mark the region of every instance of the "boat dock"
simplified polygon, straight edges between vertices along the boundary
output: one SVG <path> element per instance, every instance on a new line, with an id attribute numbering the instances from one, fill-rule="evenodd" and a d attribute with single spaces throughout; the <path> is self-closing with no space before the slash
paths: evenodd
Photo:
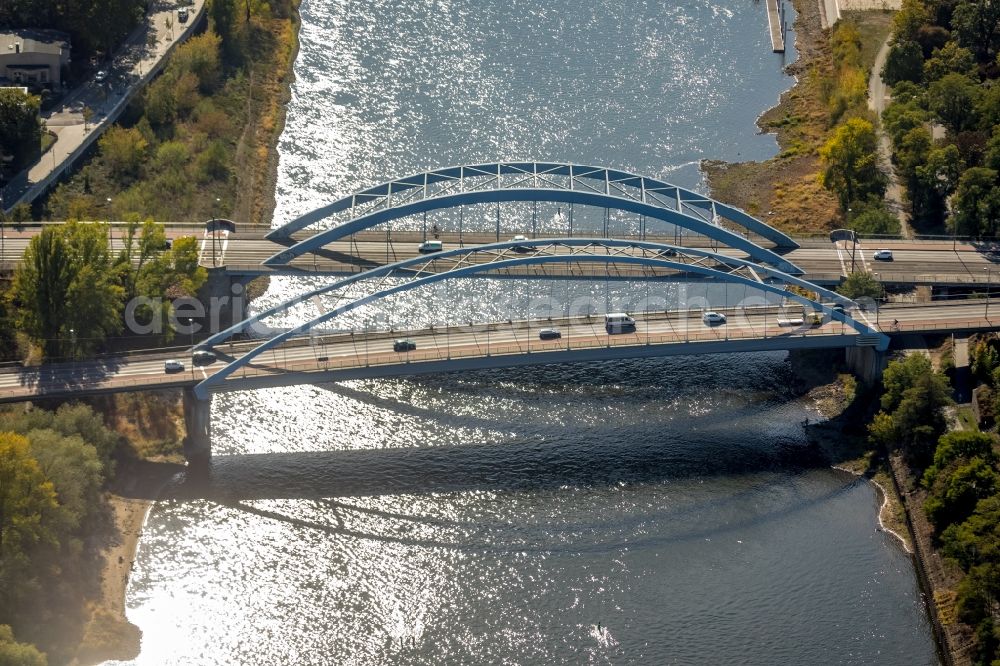
<path id="1" fill-rule="evenodd" d="M 773 52 L 778 53 L 785 53 L 785 25 L 784 4 L 784 0 L 766 0 L 770 36 Z"/>

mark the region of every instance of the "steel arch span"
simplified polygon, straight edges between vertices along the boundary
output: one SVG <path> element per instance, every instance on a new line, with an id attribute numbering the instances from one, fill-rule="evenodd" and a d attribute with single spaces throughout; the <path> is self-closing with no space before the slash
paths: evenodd
<path id="1" fill-rule="evenodd" d="M 488 264 L 515 257 L 524 257 L 521 253 L 528 249 L 530 256 L 568 255 L 584 261 L 598 249 L 605 255 L 612 253 L 624 255 L 629 252 L 638 257 L 670 257 L 677 263 L 692 265 L 711 263 L 752 274 L 759 274 L 818 293 L 823 298 L 852 308 L 858 305 L 841 295 L 800 278 L 800 268 L 793 274 L 708 250 L 670 245 L 648 241 L 591 238 L 561 239 L 510 241 L 453 249 L 403 260 L 351 275 L 280 303 L 215 334 L 198 344 L 195 348 L 206 349 L 218 344 L 275 314 L 279 314 L 315 297 L 345 289 L 360 281 L 397 275 L 421 276 L 429 272 L 442 272 L 473 263 Z"/>
<path id="2" fill-rule="evenodd" d="M 489 263 L 462 265 L 443 273 L 431 273 L 399 285 L 388 287 L 338 306 L 298 326 L 275 335 L 244 355 L 234 360 L 199 383 L 194 390 L 198 398 L 205 399 L 213 387 L 226 380 L 231 374 L 248 365 L 257 357 L 294 337 L 307 333 L 316 327 L 341 315 L 363 306 L 402 292 L 408 291 L 427 285 L 472 274 L 520 266 L 563 263 L 582 261 L 633 264 L 670 269 L 699 274 L 733 284 L 743 285 L 779 294 L 846 324 L 862 335 L 875 337 L 877 349 L 884 350 L 889 346 L 888 337 L 865 324 L 827 306 L 763 280 L 750 278 L 735 272 L 727 272 L 692 263 L 686 263 L 660 257 L 615 254 L 595 255 L 552 254 L 529 256 L 511 256 Z M 793 284 L 804 282 L 788 275 Z M 827 290 L 811 286 L 821 294 Z M 207 346 L 204 342 L 199 347 Z"/>
<path id="3" fill-rule="evenodd" d="M 793 249 L 799 245 L 785 234 L 739 209 L 684 188 L 654 178 L 597 166 L 544 162 L 500 162 L 494 163 L 458 166 L 429 171 L 389 181 L 347 196 L 303 215 L 271 231 L 266 237 L 271 240 L 287 240 L 291 234 L 338 213 L 348 211 L 349 221 L 329 229 L 325 243 L 377 224 L 420 212 L 468 204 L 508 201 L 547 201 L 602 206 L 646 215 L 682 226 L 695 221 L 719 228 L 726 223 L 769 240 L 777 247 Z M 530 194 L 500 196 L 498 192 L 523 190 Z M 433 199 L 445 199 L 448 203 L 430 207 L 426 202 Z M 384 217 L 371 215 L 377 212 L 384 212 L 397 211 Z M 642 207 L 623 206 L 627 201 Z M 486 192 L 496 192 L 491 198 Z"/>

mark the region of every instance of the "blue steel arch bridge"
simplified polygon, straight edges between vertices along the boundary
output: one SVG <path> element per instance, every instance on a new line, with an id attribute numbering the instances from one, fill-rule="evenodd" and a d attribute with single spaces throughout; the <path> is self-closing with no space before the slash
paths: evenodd
<path id="1" fill-rule="evenodd" d="M 736 208 L 661 180 L 604 167 L 572 164 L 533 162 L 506 162 L 450 167 L 406 176 L 359 191 L 297 217 L 268 233 L 267 239 L 288 245 L 262 263 L 276 270 L 335 241 L 377 228 L 385 230 L 388 243 L 394 222 L 435 211 L 457 210 L 460 231 L 465 207 L 496 204 L 495 243 L 501 241 L 500 204 L 531 203 L 530 226 L 526 220 L 522 231 L 537 236 L 537 203 L 568 205 L 566 237 L 589 235 L 574 226 L 573 207 L 577 205 L 606 212 L 601 237 L 611 237 L 615 231 L 608 222 L 610 210 L 640 217 L 639 235 L 644 238 L 650 221 L 672 230 L 677 245 L 685 233 L 706 238 L 711 243 L 739 250 L 758 262 L 771 264 L 789 273 L 800 275 L 802 271 L 779 253 L 799 247 L 789 236 Z M 292 234 L 317 225 L 316 233 L 295 242 Z"/>
<path id="2" fill-rule="evenodd" d="M 446 168 L 391 181 L 339 199 L 273 230 L 271 237 L 290 245 L 266 261 L 279 275 L 292 259 L 357 232 L 432 210 L 506 201 L 549 201 L 617 208 L 671 224 L 745 254 L 744 259 L 711 247 L 694 247 L 633 238 L 527 238 L 471 245 L 406 258 L 328 281 L 258 313 L 200 342 L 193 350 L 211 350 L 225 362 L 205 368 L 204 378 L 186 395 L 191 458 L 210 454 L 209 400 L 214 392 L 370 377 L 665 355 L 815 348 L 842 348 L 865 352 L 875 366 L 890 340 L 870 323 L 857 303 L 803 279 L 799 268 L 781 257 L 780 250 L 796 245 L 785 234 L 735 208 L 662 181 L 617 170 L 569 164 L 512 162 Z M 636 331 L 620 335 L 607 333 L 600 312 L 586 312 L 534 321 L 529 318 L 487 322 L 447 322 L 418 330 L 371 330 L 339 325 L 352 312 L 431 285 L 469 277 L 503 276 L 537 280 L 600 274 L 636 281 L 678 280 L 732 286 L 758 296 L 734 308 L 729 299 L 714 309 L 727 314 L 726 324 L 711 327 L 701 320 L 702 308 L 677 307 L 634 312 Z M 291 326 L 269 328 L 267 321 L 313 303 L 318 312 Z M 227 341 L 250 336 L 256 346 L 238 354 L 227 354 Z M 320 227 L 304 240 L 292 241 L 290 235 L 338 214 L 332 226 Z M 539 340 L 541 327 L 559 328 L 561 338 Z M 395 349 L 392 341 L 401 335 L 414 342 L 413 348 Z"/>

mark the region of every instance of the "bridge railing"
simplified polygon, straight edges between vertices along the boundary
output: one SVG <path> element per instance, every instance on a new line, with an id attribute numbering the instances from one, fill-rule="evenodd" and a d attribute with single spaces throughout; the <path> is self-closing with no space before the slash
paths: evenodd
<path id="1" fill-rule="evenodd" d="M 857 333 L 836 321 L 819 327 L 786 328 L 775 324 L 761 324 L 744 333 L 731 335 L 726 326 L 692 328 L 679 326 L 667 332 L 638 331 L 630 334 L 610 335 L 605 332 L 603 322 L 594 321 L 591 326 L 595 333 L 590 337 L 568 336 L 558 340 L 546 341 L 537 339 L 538 328 L 525 329 L 525 338 L 499 341 L 489 339 L 488 334 L 471 342 L 451 343 L 442 333 L 433 337 L 433 346 L 406 352 L 367 348 L 372 341 L 355 335 L 352 354 L 327 355 L 323 345 L 316 345 L 310 357 L 290 357 L 284 348 L 270 350 L 260 357 L 258 362 L 233 374 L 229 380 L 288 372 L 304 372 L 384 366 L 465 358 L 528 354 L 553 351 L 573 351 L 601 348 L 636 347 L 716 341 L 722 342 L 817 336 L 840 336 L 854 339 Z"/>

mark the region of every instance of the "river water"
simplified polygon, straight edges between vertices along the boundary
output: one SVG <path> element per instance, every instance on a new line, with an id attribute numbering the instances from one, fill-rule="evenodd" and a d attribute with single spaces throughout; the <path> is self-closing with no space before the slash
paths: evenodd
<path id="1" fill-rule="evenodd" d="M 895 540 L 876 528 L 880 498 L 869 484 L 828 468 L 807 440 L 803 422 L 818 416 L 797 393 L 784 353 L 660 359 L 355 382 L 218 395 L 213 403 L 214 460 L 207 480 L 179 479 L 150 512 L 127 595 L 128 615 L 144 632 L 139 664 L 628 663 L 645 664 L 937 664 L 911 561 Z M 763 3 L 693 0 L 674 3 L 555 0 L 545 2 L 307 0 L 302 6 L 302 44 L 281 152 L 276 223 L 359 187 L 429 167 L 498 159 L 542 159 L 607 164 L 699 187 L 698 158 L 764 159 L 775 151 L 773 138 L 755 135 L 754 120 L 790 83 L 768 46 Z M 521 309 L 531 288 L 557 302 L 591 292 L 608 307 L 645 286 L 566 284 L 556 287 L 483 280 L 439 290 L 374 314 L 402 326 L 438 321 L 441 309 L 484 318 Z M 275 280 L 263 303 L 290 295 L 303 284 Z"/>

